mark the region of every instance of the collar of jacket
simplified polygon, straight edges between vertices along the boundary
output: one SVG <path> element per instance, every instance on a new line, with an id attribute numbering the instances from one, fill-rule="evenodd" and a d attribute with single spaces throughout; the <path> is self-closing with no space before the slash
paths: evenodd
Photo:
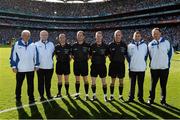
<path id="1" fill-rule="evenodd" d="M 141 40 L 137 43 L 139 43 L 138 46 L 139 45 L 143 44 L 144 42 L 143 38 L 142 40 Z M 133 39 L 132 44 L 133 44 L 138 45 L 136 44 L 137 42 L 134 40 Z"/>
<path id="2" fill-rule="evenodd" d="M 152 46 L 159 45 L 160 43 L 165 42 L 165 38 L 162 37 L 160 37 L 160 39 L 157 41 L 157 40 L 154 39 L 153 41 Z M 158 41 L 159 41 L 159 42 Z"/>
<path id="3" fill-rule="evenodd" d="M 43 43 L 46 44 L 50 41 L 47 39 L 44 43 L 43 40 L 39 40 Z"/>
<path id="4" fill-rule="evenodd" d="M 21 37 L 18 41 L 18 45 L 26 47 L 26 46 L 23 42 L 23 39 Z M 30 38 L 28 41 L 27 47 L 28 46 L 33 42 Z"/>

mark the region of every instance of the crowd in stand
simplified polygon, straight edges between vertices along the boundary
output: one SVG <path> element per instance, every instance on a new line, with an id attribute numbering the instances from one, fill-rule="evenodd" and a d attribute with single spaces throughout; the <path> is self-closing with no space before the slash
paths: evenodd
<path id="1" fill-rule="evenodd" d="M 113 33 L 116 28 L 122 28 L 124 35 L 124 41 L 128 42 L 132 39 L 132 35 L 136 30 L 140 30 L 145 40 L 149 41 L 153 39 L 149 36 L 151 36 L 151 29 L 150 24 L 156 24 L 163 23 L 169 21 L 176 21 L 176 22 L 180 20 L 180 16 L 178 15 L 161 16 L 157 16 L 146 18 L 137 18 L 104 23 L 87 23 L 79 24 L 75 23 L 71 24 L 61 23 L 50 20 L 47 22 L 41 22 L 33 21 L 30 17 L 25 19 L 25 18 L 18 19 L 10 18 L 3 18 L 4 16 L 0 14 L 0 26 L 5 26 L 0 28 L 0 44 L 4 44 L 8 43 L 13 39 L 17 39 L 21 31 L 25 27 L 29 29 L 31 28 L 32 38 L 36 42 L 39 38 L 40 28 L 49 30 L 50 35 L 50 39 L 55 42 L 57 37 L 59 33 L 65 33 L 67 36 L 69 42 L 71 43 L 75 42 L 75 38 L 77 30 L 84 30 L 86 34 L 86 40 L 90 43 L 94 41 L 94 35 L 96 31 L 92 29 L 102 29 L 104 36 L 104 41 L 107 43 L 111 42 L 113 37 Z M 142 0 L 144 1 L 138 0 L 121 0 L 123 1 L 116 0 L 112 0 L 108 2 L 96 3 L 97 4 L 91 3 L 78 4 L 60 3 L 51 3 L 35 1 L 27 0 L 5 0 L 7 1 L 0 0 L 0 11 L 5 11 L 35 15 L 55 17 L 53 16 L 64 16 L 71 17 L 94 16 L 98 15 L 103 16 L 122 13 L 144 9 L 147 9 L 153 7 L 160 6 L 173 3 L 179 1 L 175 0 Z M 163 32 L 169 41 L 176 46 L 180 43 L 180 35 L 179 31 L 180 27 L 179 25 L 175 26 L 167 26 L 161 28 Z M 138 25 L 142 25 L 142 27 L 137 29 Z M 130 26 L 132 28 L 125 28 Z M 150 25 L 147 28 L 146 25 Z"/>
<path id="2" fill-rule="evenodd" d="M 163 35 L 168 39 L 173 46 L 180 46 L 180 30 L 179 32 L 180 26 L 176 26 L 176 27 L 161 27 Z M 4 29 L 0 29 L 0 42 L 1 44 L 5 44 L 7 42 L 11 41 L 15 39 L 17 40 L 20 35 L 21 31 L 21 29 L 13 28 L 2 28 Z M 143 39 L 149 42 L 152 40 L 151 33 L 151 29 L 153 28 L 142 28 L 138 29 L 122 29 L 123 35 L 123 40 L 127 43 L 132 40 L 132 36 L 135 31 L 137 30 L 141 31 L 142 35 L 143 35 Z M 50 31 L 49 32 L 50 36 L 50 40 L 54 42 L 55 43 L 57 42 L 57 38 L 60 33 L 64 33 L 67 35 L 67 39 L 69 43 L 74 44 L 72 43 L 76 42 L 76 32 L 78 31 L 62 30 L 52 30 Z M 112 30 L 102 30 L 103 34 L 104 40 L 107 44 L 113 41 L 113 34 L 115 30 L 116 29 Z M 90 30 L 92 31 L 85 31 L 86 38 L 86 42 L 89 43 L 93 43 L 95 40 L 94 36 L 96 31 Z M 39 34 L 40 30 L 32 30 L 34 29 L 30 30 L 32 34 L 32 40 L 34 41 L 38 41 L 39 39 Z"/>
<path id="3" fill-rule="evenodd" d="M 174 2 L 178 2 L 178 0 L 119 0 L 113 0 L 105 2 L 95 3 L 86 3 L 82 4 L 82 3 L 77 4 L 59 3 L 53 3 L 37 1 L 25 0 L 9 0 L 3 1 L 5 0 L 0 0 L 0 10 L 4 10 L 12 12 L 19 12 L 32 15 L 49 16 L 62 16 L 73 17 L 92 16 L 103 16 L 115 14 L 124 13 L 134 11 L 151 8 L 174 3 Z"/>
<path id="4" fill-rule="evenodd" d="M 36 22 L 30 19 L 14 19 L 14 17 L 10 18 L 9 17 L 7 18 L 3 16 L 4 17 L 2 20 L 0 15 L 0 25 L 4 25 L 15 26 L 24 27 L 41 28 L 47 28 L 70 29 L 89 29 L 100 28 L 104 29 L 118 27 L 122 27 L 127 26 L 125 27 L 132 26 L 146 25 L 157 24 L 162 23 L 168 21 L 173 21 L 180 22 L 180 15 L 175 15 L 173 16 L 160 16 L 148 18 L 138 18 L 123 20 L 116 21 L 103 23 L 79 23 L 81 24 L 73 23 L 69 24 L 65 23 L 59 23 L 59 21 L 55 22 L 54 22 L 51 20 L 50 20 L 46 22 Z"/>

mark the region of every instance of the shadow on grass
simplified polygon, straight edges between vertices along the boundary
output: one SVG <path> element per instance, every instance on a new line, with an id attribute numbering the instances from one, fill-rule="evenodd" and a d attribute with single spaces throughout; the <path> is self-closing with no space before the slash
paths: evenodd
<path id="1" fill-rule="evenodd" d="M 19 108 L 21 109 L 17 109 L 18 113 L 18 118 L 21 119 L 30 119 L 30 117 L 27 113 L 24 108 Z M 18 107 L 22 106 L 22 103 L 16 103 L 16 107 Z"/>
<path id="2" fill-rule="evenodd" d="M 100 118 L 103 119 L 101 118 L 106 119 L 111 118 L 111 114 L 109 113 L 100 106 L 97 101 L 89 101 L 97 108 L 95 109 L 99 110 L 99 114 L 100 113 L 98 117 L 99 118 Z"/>
<path id="3" fill-rule="evenodd" d="M 93 120 L 95 118 L 97 118 L 98 120 L 99 116 L 100 113 L 90 105 L 89 106 L 88 102 L 85 101 L 80 98 L 81 99 L 79 99 L 82 104 L 87 107 L 92 114 L 93 116 L 92 115 Z"/>
<path id="4" fill-rule="evenodd" d="M 44 113 L 45 113 L 47 119 L 55 119 L 60 118 L 58 119 L 68 118 L 66 119 L 71 118 L 69 114 L 62 108 L 60 107 L 58 103 L 54 100 L 53 101 L 49 101 L 49 102 L 42 103 L 44 109 Z"/>
<path id="5" fill-rule="evenodd" d="M 32 105 L 34 106 L 30 106 L 31 115 L 31 119 L 42 119 L 41 113 L 39 111 L 37 107 L 37 105 Z"/>
<path id="6" fill-rule="evenodd" d="M 159 108 L 156 106 L 155 105 L 159 105 L 155 103 L 155 104 L 151 106 L 147 105 L 145 102 L 145 104 L 141 104 L 141 103 L 135 101 L 134 104 L 135 104 L 143 108 L 156 115 L 157 116 L 161 117 L 159 118 L 168 119 L 175 119 L 179 118 L 175 116 L 166 111 L 167 108 L 164 108 L 164 107 L 160 105 L 158 106 L 162 108 Z M 134 103 L 132 103 L 128 104 L 128 105 L 136 109 L 142 113 L 144 114 L 144 118 L 156 118 L 156 117 L 151 115 L 139 108 L 134 105 L 132 104 Z M 163 108 L 165 109 L 163 111 L 162 107 Z"/>
<path id="7" fill-rule="evenodd" d="M 156 106 L 164 108 L 164 109 L 170 111 L 168 112 L 172 112 L 172 113 L 177 115 L 178 117 L 179 115 L 178 119 L 179 117 L 180 119 L 180 109 L 177 108 L 173 106 L 168 104 L 168 105 L 169 106 L 165 107 L 159 104 L 155 103 L 154 105 L 156 105 Z"/>
<path id="8" fill-rule="evenodd" d="M 76 110 L 77 111 L 76 116 L 73 117 L 76 118 L 81 119 L 86 118 L 84 119 L 92 118 L 92 116 L 85 110 L 79 106 L 75 100 L 70 97 L 69 98 L 70 102 L 72 103 Z M 77 101 L 78 101 L 78 100 L 77 99 Z"/>
<path id="9" fill-rule="evenodd" d="M 140 102 L 139 105 L 141 108 L 140 108 L 133 104 L 134 103 L 138 103 L 138 102 L 135 101 L 132 103 L 127 103 L 128 107 L 129 106 L 135 109 L 137 110 L 135 111 L 138 111 L 144 115 L 142 116 L 137 117 L 139 118 L 143 118 L 154 119 L 158 117 L 152 115 L 152 114 L 149 113 L 149 111 L 144 111 L 142 108 L 146 109 L 147 110 L 152 108 L 149 106 L 144 107 L 146 106 L 143 107 L 143 105 L 146 105 L 141 103 Z M 142 106 L 140 106 L 141 104 Z"/>
<path id="10" fill-rule="evenodd" d="M 99 110 L 97 118 L 106 119 L 116 119 L 121 118 L 121 114 L 120 113 L 111 111 L 106 105 L 97 99 L 96 101 L 90 101 L 92 105 L 93 104 L 96 108 L 98 110 Z M 108 104 L 107 102 L 106 104 Z"/>
<path id="11" fill-rule="evenodd" d="M 110 102 L 111 105 L 118 110 L 121 114 L 122 115 L 118 117 L 121 119 L 134 119 L 136 118 L 126 112 L 123 111 L 121 107 L 117 105 L 112 101 L 113 102 Z"/>
<path id="12" fill-rule="evenodd" d="M 142 113 L 135 111 L 137 110 L 131 109 L 133 108 L 126 103 L 124 102 L 120 102 L 117 100 L 113 100 L 121 107 L 122 107 L 127 110 L 136 115 L 136 118 L 145 118 L 145 117 Z"/>
<path id="13" fill-rule="evenodd" d="M 165 107 L 156 103 L 151 106 L 137 102 L 136 101 L 132 103 L 123 103 L 117 100 L 112 101 L 107 103 L 104 103 L 99 100 L 95 101 L 85 101 L 80 98 L 79 100 L 75 100 L 70 97 L 66 99 L 62 99 L 62 103 L 66 105 L 68 110 L 67 111 L 62 108 L 55 100 L 47 102 L 42 103 L 43 108 L 47 119 L 65 119 L 74 118 L 79 119 L 77 118 L 84 119 L 89 119 L 87 118 L 94 119 L 132 119 L 136 118 L 141 119 L 147 119 L 145 118 L 152 119 L 158 118 L 167 119 L 176 119 L 180 118 L 180 109 L 170 105 L 167 107 Z M 42 119 L 41 113 L 39 112 L 38 108 L 35 103 L 35 105 L 31 106 L 29 106 L 31 113 L 31 115 L 28 115 L 28 114 L 23 107 L 19 109 L 17 109 L 18 113 L 18 118 L 21 119 Z M 108 108 L 107 104 L 109 104 L 117 110 L 119 112 L 115 112 Z M 17 104 L 16 102 L 16 107 L 18 107 L 22 106 L 22 103 Z M 82 109 L 86 107 L 88 109 Z M 83 103 L 81 104 L 79 106 L 79 103 Z"/>
<path id="14" fill-rule="evenodd" d="M 64 99 L 62 99 L 62 100 L 67 107 L 70 114 L 71 114 L 72 118 L 78 118 L 78 113 L 77 109 L 76 109 L 70 104 L 68 100 Z"/>

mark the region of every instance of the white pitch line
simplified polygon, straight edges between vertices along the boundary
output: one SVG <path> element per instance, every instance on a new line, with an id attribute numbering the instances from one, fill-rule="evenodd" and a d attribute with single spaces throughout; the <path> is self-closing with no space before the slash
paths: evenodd
<path id="1" fill-rule="evenodd" d="M 5 113 L 11 111 L 20 109 L 33 106 L 36 105 L 38 105 L 44 103 L 49 102 L 60 99 L 65 98 L 68 96 L 65 96 L 61 98 L 55 98 L 48 100 L 40 102 L 36 102 L 31 104 L 28 104 L 17 107 L 15 107 L 3 110 L 0 111 L 0 115 L 2 113 Z M 73 94 L 70 96 L 74 96 L 77 94 Z"/>

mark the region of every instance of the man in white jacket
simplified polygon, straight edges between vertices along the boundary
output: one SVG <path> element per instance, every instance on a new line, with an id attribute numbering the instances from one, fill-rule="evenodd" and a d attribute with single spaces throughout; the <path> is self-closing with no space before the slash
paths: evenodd
<path id="1" fill-rule="evenodd" d="M 44 30 L 40 32 L 40 40 L 37 42 L 35 44 L 37 48 L 39 57 L 39 70 L 37 71 L 38 79 L 38 89 L 40 96 L 40 101 L 43 101 L 47 99 L 44 96 L 44 86 L 46 90 L 46 95 L 48 99 L 52 99 L 51 92 L 50 93 L 51 84 L 51 80 L 53 73 L 54 69 L 52 68 L 54 68 L 53 61 L 54 46 L 54 44 L 48 40 L 48 36 L 49 36 L 47 31 Z"/>
<path id="2" fill-rule="evenodd" d="M 35 45 L 30 38 L 31 34 L 30 31 L 26 30 L 25 30 L 21 32 L 21 37 L 14 45 L 11 52 L 10 62 L 13 72 L 16 73 L 16 92 L 15 90 L 16 97 L 16 101 L 17 103 L 21 103 L 21 90 L 23 82 L 26 75 L 27 81 L 28 90 L 29 102 L 30 104 L 35 102 L 34 97 L 34 93 L 33 95 L 34 89 L 34 70 L 36 70 L 39 64 L 38 59 L 36 46 Z"/>
<path id="3" fill-rule="evenodd" d="M 138 31 L 136 31 L 133 36 L 133 40 L 128 46 L 128 52 L 129 72 L 129 76 L 131 80 L 130 90 L 129 97 L 129 102 L 133 102 L 134 100 L 135 87 L 136 83 L 136 79 L 137 79 L 138 85 L 138 100 L 142 103 L 144 103 L 143 94 L 143 87 L 145 74 L 146 66 L 146 62 L 148 53 L 148 49 L 146 44 L 143 39 L 142 40 L 141 33 Z"/>
<path id="4" fill-rule="evenodd" d="M 160 79 L 161 93 L 161 104 L 166 106 L 166 87 L 168 79 L 170 65 L 170 61 L 173 53 L 173 49 L 170 44 L 169 41 L 162 37 L 161 36 L 161 32 L 159 28 L 154 28 L 152 31 L 152 36 L 154 39 L 149 43 L 148 48 L 150 56 L 150 60 L 151 76 L 151 85 L 150 94 L 148 102 L 150 105 L 154 103 L 155 95 L 156 83 L 157 85 L 158 79 Z"/>

